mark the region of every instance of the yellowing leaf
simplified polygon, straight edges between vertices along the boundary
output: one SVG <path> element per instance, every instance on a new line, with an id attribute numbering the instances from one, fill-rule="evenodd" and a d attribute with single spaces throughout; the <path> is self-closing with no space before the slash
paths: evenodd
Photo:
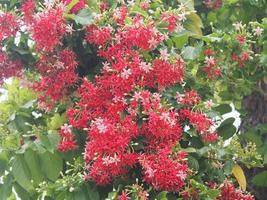
<path id="1" fill-rule="evenodd" d="M 191 32 L 193 34 L 190 36 L 194 37 L 198 38 L 198 37 L 202 36 L 202 32 L 201 28 L 203 28 L 203 24 L 201 19 L 196 13 L 192 12 L 187 16 L 187 19 L 184 25 L 186 29 L 187 30 Z"/>
<path id="2" fill-rule="evenodd" d="M 66 6 L 65 11 L 65 13 L 69 13 L 72 8 L 80 1 L 78 0 L 73 0 Z"/>
<path id="3" fill-rule="evenodd" d="M 232 170 L 232 174 L 234 175 L 240 186 L 242 190 L 246 190 L 246 184 L 247 186 L 246 178 L 242 169 L 238 164 L 235 164 Z"/>

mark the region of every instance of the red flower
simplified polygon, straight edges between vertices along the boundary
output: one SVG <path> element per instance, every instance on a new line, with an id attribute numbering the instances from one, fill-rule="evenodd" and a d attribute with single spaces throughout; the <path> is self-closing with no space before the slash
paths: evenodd
<path id="1" fill-rule="evenodd" d="M 216 133 L 211 133 L 210 130 L 212 128 L 213 124 L 212 120 L 208 118 L 204 115 L 200 113 L 191 111 L 186 109 L 181 109 L 180 112 L 181 117 L 184 117 L 188 119 L 191 125 L 195 126 L 194 127 L 198 132 L 202 138 L 203 141 L 206 142 L 213 142 L 217 140 L 218 138 L 218 137 Z"/>
<path id="2" fill-rule="evenodd" d="M 182 94 L 177 94 L 176 98 L 178 103 L 180 103 L 186 105 L 195 105 L 199 103 L 201 99 L 197 92 L 194 90 L 189 90 L 191 91 L 186 91 L 185 94 L 181 95 Z"/>
<path id="3" fill-rule="evenodd" d="M 118 196 L 118 200 L 128 200 L 131 198 L 129 197 L 127 192 L 123 191 L 121 195 Z"/>
<path id="4" fill-rule="evenodd" d="M 67 93 L 69 88 L 76 82 L 78 78 L 75 72 L 76 66 L 77 68 L 76 55 L 72 51 L 64 50 L 59 53 L 59 55 L 55 55 L 51 56 L 50 54 L 42 55 L 38 63 L 37 62 L 37 67 L 41 75 L 40 81 L 35 83 L 34 89 L 41 93 L 40 100 L 44 100 L 44 101 L 48 100 L 53 102 L 62 99 Z"/>
<path id="5" fill-rule="evenodd" d="M 206 48 L 204 52 L 205 56 L 210 56 L 214 55 L 214 51 L 210 48 L 207 48 L 207 50 Z"/>
<path id="6" fill-rule="evenodd" d="M 93 26 L 89 26 L 87 29 L 87 34 L 86 38 L 87 42 L 92 44 L 99 45 L 105 45 L 110 39 L 111 41 L 111 33 L 112 31 L 110 27 L 104 27 L 98 28 Z"/>
<path id="7" fill-rule="evenodd" d="M 0 14 L 0 41 L 2 41 L 7 38 L 10 37 L 14 37 L 19 29 L 19 23 L 15 16 L 13 14 L 6 12 L 8 13 L 4 13 Z"/>
<path id="8" fill-rule="evenodd" d="M 22 4 L 20 9 L 23 14 L 23 18 L 25 22 L 30 24 L 31 22 L 32 24 L 34 17 L 33 19 L 33 15 L 35 10 L 36 5 L 35 4 L 35 0 L 25 0 Z"/>
<path id="9" fill-rule="evenodd" d="M 38 51 L 39 50 L 44 50 L 42 51 L 52 52 L 55 47 L 56 46 L 61 44 L 61 40 L 65 34 L 66 32 L 66 26 L 64 25 L 63 8 L 51 8 L 49 9 L 44 11 L 40 13 L 36 16 L 32 26 L 32 35 L 33 39 L 36 43 Z"/>
<path id="10" fill-rule="evenodd" d="M 59 133 L 61 137 L 61 141 L 59 142 L 58 147 L 59 151 L 65 152 L 69 151 L 74 150 L 79 147 L 78 146 L 74 138 L 74 136 L 71 131 L 72 126 L 65 124 L 61 127 L 60 133 Z"/>
<path id="11" fill-rule="evenodd" d="M 240 59 L 245 62 L 249 60 L 250 58 L 250 52 L 245 52 L 247 51 L 243 52 L 241 55 L 241 58 Z"/>
<path id="12" fill-rule="evenodd" d="M 236 38 L 237 41 L 240 45 L 241 47 L 246 41 L 246 37 L 243 35 L 237 35 Z"/>
<path id="13" fill-rule="evenodd" d="M 221 193 L 218 199 L 219 200 L 254 200 L 254 198 L 253 196 L 249 194 L 245 194 L 240 190 L 235 189 L 234 185 L 227 181 L 226 180 L 221 188 Z"/>
<path id="14" fill-rule="evenodd" d="M 19 60 L 13 60 L 9 59 L 7 54 L 4 52 L 0 51 L 0 86 L 3 83 L 4 79 L 15 76 L 19 76 L 21 72 L 22 68 L 22 62 Z"/>
<path id="15" fill-rule="evenodd" d="M 239 59 L 238 54 L 237 56 L 234 52 L 231 56 L 231 59 L 234 61 L 238 61 Z"/>
<path id="16" fill-rule="evenodd" d="M 147 183 L 152 185 L 153 186 L 155 190 L 164 190 L 172 192 L 176 192 L 180 190 L 184 185 L 185 183 L 184 181 L 187 176 L 187 165 L 186 161 L 182 160 L 178 160 L 171 158 L 168 154 L 164 153 L 160 152 L 162 153 L 150 155 L 144 155 L 139 158 L 140 163 L 143 168 L 144 179 Z"/>
<path id="17" fill-rule="evenodd" d="M 178 19 L 178 17 L 172 14 L 168 14 L 164 13 L 161 17 L 163 21 L 167 22 L 168 24 L 168 28 L 169 32 L 173 32 L 174 31 L 176 27 L 176 23 Z"/>

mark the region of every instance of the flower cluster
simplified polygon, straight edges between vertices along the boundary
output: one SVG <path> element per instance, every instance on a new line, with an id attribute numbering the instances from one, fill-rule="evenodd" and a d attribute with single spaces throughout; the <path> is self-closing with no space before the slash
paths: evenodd
<path id="1" fill-rule="evenodd" d="M 59 144 L 58 145 L 58 149 L 63 152 L 64 152 L 76 149 L 78 147 L 74 138 L 74 135 L 72 133 L 72 126 L 67 124 L 65 124 L 61 127 L 60 134 L 61 140 Z"/>
<path id="2" fill-rule="evenodd" d="M 189 90 L 191 91 L 186 91 L 185 94 L 183 94 L 177 93 L 177 94 L 176 98 L 178 103 L 186 105 L 197 105 L 200 101 L 201 99 L 197 92 L 194 90 Z"/>
<path id="3" fill-rule="evenodd" d="M 248 194 L 244 194 L 241 190 L 237 190 L 234 186 L 234 185 L 227 181 L 226 180 L 221 188 L 221 193 L 218 199 L 219 200 L 250 200 L 254 200 L 254 197 L 252 195 Z"/>
<path id="4" fill-rule="evenodd" d="M 185 152 L 172 153 L 183 136 L 183 128 L 182 123 L 187 119 L 200 133 L 202 138 L 207 142 L 217 141 L 217 134 L 209 132 L 213 122 L 203 114 L 191 112 L 190 110 L 179 111 L 163 104 L 164 99 L 160 93 L 169 87 L 182 83 L 185 76 L 185 65 L 182 58 L 168 54 L 168 49 L 163 47 L 159 52 L 155 49 L 159 46 L 164 45 L 163 41 L 168 37 L 168 33 L 161 33 L 155 24 L 138 15 L 130 15 L 128 8 L 123 5 L 115 9 L 108 18 L 110 24 L 116 24 L 116 26 L 105 26 L 97 25 L 101 16 L 96 19 L 96 24 L 87 26 L 86 41 L 98 48 L 98 55 L 104 59 L 101 74 L 95 77 L 95 82 L 84 79 L 77 93 L 79 100 L 76 105 L 70 108 L 67 113 L 69 122 L 74 128 L 83 131 L 87 131 L 87 141 L 84 156 L 87 171 L 86 178 L 94 181 L 99 185 L 105 185 L 111 182 L 114 178 L 125 175 L 131 169 L 141 167 L 144 182 L 153 186 L 156 190 L 179 191 L 184 186 L 188 171 Z M 159 20 L 167 21 L 166 27 L 171 33 L 176 25 L 176 21 L 180 22 L 184 20 L 184 13 L 177 15 L 163 13 Z M 200 96 L 193 90 L 189 90 L 179 103 L 183 106 L 193 106 L 201 101 Z M 144 57 L 143 52 L 148 52 L 154 55 L 151 60 Z M 132 20 L 130 24 L 125 25 L 125 19 Z M 137 151 L 136 146 L 142 146 Z"/>
<path id="5" fill-rule="evenodd" d="M 78 77 L 75 72 L 76 66 L 77 68 L 76 55 L 72 51 L 68 50 L 64 50 L 60 52 L 59 51 L 58 55 L 44 54 L 40 57 L 39 61 L 37 64 L 37 68 L 41 76 L 39 81 L 34 84 L 34 89 L 40 93 L 39 99 L 41 103 L 42 102 L 50 104 L 53 104 L 53 102 L 61 99 L 68 93 L 68 89 L 77 81 Z"/>
<path id="6" fill-rule="evenodd" d="M 204 53 L 205 55 L 205 66 L 203 67 L 203 71 L 206 73 L 208 78 L 213 79 L 214 79 L 221 76 L 222 75 L 221 70 L 220 68 L 216 66 L 217 64 L 217 62 L 214 56 L 214 51 L 212 49 L 208 48 L 207 48 Z"/>
<path id="7" fill-rule="evenodd" d="M 9 37 L 14 37 L 19 29 L 19 23 L 16 17 L 12 14 L 8 12 L 0 14 L 0 42 Z"/>
<path id="8" fill-rule="evenodd" d="M 19 76 L 21 72 L 22 68 L 22 63 L 19 59 L 15 60 L 10 59 L 6 53 L 2 51 L 0 51 L 0 86 L 3 82 L 5 78 L 6 79 L 13 76 Z"/>
<path id="9" fill-rule="evenodd" d="M 143 169 L 144 179 L 145 181 L 153 186 L 155 190 L 163 190 L 175 192 L 179 191 L 184 185 L 187 174 L 187 165 L 185 159 L 186 155 L 184 152 L 180 152 L 176 157 L 172 158 L 168 153 L 163 151 L 158 154 L 144 155 L 139 158 L 141 165 Z"/>
<path id="10" fill-rule="evenodd" d="M 33 22 L 34 18 L 33 19 L 34 12 L 36 8 L 35 0 L 24 0 L 22 4 L 20 9 L 23 15 L 23 22 L 27 24 L 31 24 Z"/>
<path id="11" fill-rule="evenodd" d="M 179 111 L 181 115 L 182 116 L 189 120 L 190 124 L 192 124 L 197 131 L 205 142 L 213 142 L 218 140 L 218 135 L 212 130 L 214 123 L 213 125 L 213 121 L 203 114 L 201 113 L 191 111 L 187 109 L 183 109 Z"/>
<path id="12" fill-rule="evenodd" d="M 43 51 L 52 52 L 56 46 L 61 44 L 61 40 L 65 34 L 66 32 L 66 26 L 64 23 L 65 20 L 63 16 L 63 7 L 58 6 L 54 8 L 49 8 L 39 13 L 34 16 L 34 20 L 31 28 L 32 36 L 33 39 L 36 43 L 36 48 Z"/>

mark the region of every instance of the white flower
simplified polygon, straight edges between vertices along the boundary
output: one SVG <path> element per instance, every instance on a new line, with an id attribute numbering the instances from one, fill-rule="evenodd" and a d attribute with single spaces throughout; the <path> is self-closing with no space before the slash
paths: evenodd
<path id="1" fill-rule="evenodd" d="M 181 178 L 182 180 L 186 180 L 185 179 L 187 175 L 184 171 L 178 171 L 177 176 Z"/>
<path id="2" fill-rule="evenodd" d="M 208 57 L 207 55 L 205 58 L 205 63 L 208 65 L 215 65 L 216 64 L 215 59 L 213 56 Z"/>
<path id="3" fill-rule="evenodd" d="M 66 27 L 66 32 L 70 34 L 72 34 L 74 32 L 73 25 L 74 24 L 67 24 Z"/>
<path id="4" fill-rule="evenodd" d="M 163 60 L 167 61 L 169 56 L 167 48 L 163 49 L 161 49 L 160 52 L 160 58 Z"/>
<path id="5" fill-rule="evenodd" d="M 157 171 L 152 169 L 153 168 L 148 167 L 145 172 L 148 176 L 149 178 L 153 177 L 155 172 Z"/>
<path id="6" fill-rule="evenodd" d="M 170 39 L 169 38 L 168 33 L 164 33 L 161 35 L 161 39 L 162 41 Z"/>
<path id="7" fill-rule="evenodd" d="M 155 101 L 160 101 L 161 99 L 161 97 L 163 96 L 158 93 L 153 93 L 153 97 Z"/>
<path id="8" fill-rule="evenodd" d="M 149 48 L 153 49 L 156 48 L 157 44 L 158 46 L 158 41 L 153 37 L 148 41 L 149 45 Z"/>
<path id="9" fill-rule="evenodd" d="M 137 100 L 142 99 L 141 92 L 135 92 L 133 96 L 133 98 L 135 101 L 139 101 Z"/>
<path id="10" fill-rule="evenodd" d="M 103 70 L 106 71 L 110 71 L 111 70 L 110 63 L 106 62 L 104 62 L 102 63 L 103 67 Z"/>
<path id="11" fill-rule="evenodd" d="M 110 163 L 110 157 L 108 156 L 104 157 L 102 159 L 104 165 L 109 165 Z"/>
<path id="12" fill-rule="evenodd" d="M 121 72 L 121 77 L 124 79 L 128 79 L 129 77 L 132 73 L 131 69 L 125 69 L 124 67 L 122 74 Z"/>
<path id="13" fill-rule="evenodd" d="M 170 117 L 170 113 L 168 112 L 163 112 L 160 117 L 160 119 L 171 125 L 173 127 L 176 123 L 175 119 L 174 119 Z"/>
<path id="14" fill-rule="evenodd" d="M 103 164 L 107 165 L 115 163 L 117 165 L 119 161 L 120 163 L 120 160 L 116 154 L 115 153 L 114 157 L 108 156 L 102 158 Z"/>
<path id="15" fill-rule="evenodd" d="M 213 101 L 211 99 L 205 102 L 204 103 L 206 109 L 211 109 L 214 105 Z"/>
<path id="16" fill-rule="evenodd" d="M 71 131 L 72 125 L 64 124 L 65 125 L 61 126 L 61 130 L 65 133 L 70 133 Z"/>
<path id="17" fill-rule="evenodd" d="M 178 33 L 182 32 L 183 30 L 184 32 L 184 26 L 183 28 L 182 24 L 178 23 L 175 28 L 175 32 Z"/>
<path id="18" fill-rule="evenodd" d="M 243 22 L 237 22 L 233 23 L 233 25 L 236 31 L 239 31 L 241 30 L 246 26 L 241 23 Z"/>
<path id="19" fill-rule="evenodd" d="M 254 34 L 253 32 L 253 34 L 256 36 L 261 36 L 263 32 L 263 29 L 258 26 L 257 27 L 253 29 Z"/>
<path id="20" fill-rule="evenodd" d="M 54 65 L 55 68 L 60 69 L 65 69 L 64 63 L 60 61 L 56 61 L 56 63 Z"/>
<path id="21" fill-rule="evenodd" d="M 94 19 L 94 21 L 100 21 L 102 17 L 102 14 L 96 13 L 92 13 L 92 15 Z"/>
<path id="22" fill-rule="evenodd" d="M 121 41 L 122 37 L 118 34 L 116 34 L 115 37 L 116 42 L 119 44 L 121 43 Z"/>
<path id="23" fill-rule="evenodd" d="M 96 127 L 100 133 L 105 133 L 107 131 L 107 127 L 104 123 L 104 120 L 102 118 L 98 118 L 94 120 L 96 121 L 92 122 L 96 125 Z"/>
<path id="24" fill-rule="evenodd" d="M 116 154 L 115 153 L 114 157 L 110 157 L 110 163 L 115 163 L 117 165 L 118 162 L 120 162 L 120 160 Z"/>
<path id="25" fill-rule="evenodd" d="M 148 73 L 152 68 L 151 63 L 141 62 L 139 66 L 140 69 L 144 71 L 146 72 L 144 73 Z"/>

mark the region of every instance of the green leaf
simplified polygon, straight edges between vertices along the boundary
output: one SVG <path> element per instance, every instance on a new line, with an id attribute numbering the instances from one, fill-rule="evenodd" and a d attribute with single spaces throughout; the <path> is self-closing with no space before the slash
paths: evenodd
<path id="1" fill-rule="evenodd" d="M 31 174 L 27 165 L 22 155 L 17 155 L 15 158 L 14 162 L 12 166 L 12 173 L 15 180 L 22 188 L 29 192 L 34 190 L 34 188 L 31 182 Z"/>
<path id="2" fill-rule="evenodd" d="M 267 150 L 264 154 L 263 159 L 263 164 L 267 164 Z"/>
<path id="3" fill-rule="evenodd" d="M 12 189 L 12 185 L 13 181 L 12 176 L 13 175 L 9 174 L 2 177 L 2 183 L 0 183 L 0 198 L 1 200 L 5 200 L 9 198 L 8 197 L 11 195 Z"/>
<path id="4" fill-rule="evenodd" d="M 30 200 L 33 198 L 30 198 L 30 193 L 29 193 L 25 190 L 17 183 L 15 182 L 13 186 L 18 196 L 21 200 Z"/>
<path id="5" fill-rule="evenodd" d="M 88 25 L 92 23 L 93 21 L 93 19 L 92 14 L 90 10 L 85 8 L 86 9 L 83 9 L 80 11 L 79 12 L 77 15 L 75 15 L 74 19 L 76 23 L 83 25 Z"/>
<path id="6" fill-rule="evenodd" d="M 229 124 L 233 124 L 235 122 L 235 118 L 233 117 L 231 117 L 226 119 L 219 125 L 223 127 L 229 125 Z"/>
<path id="7" fill-rule="evenodd" d="M 61 114 L 56 113 L 51 119 L 47 126 L 49 126 L 47 127 L 51 130 L 56 130 L 60 128 L 65 121 L 66 119 L 65 114 L 59 115 Z"/>
<path id="8" fill-rule="evenodd" d="M 199 168 L 199 164 L 197 160 L 192 156 L 189 155 L 188 158 L 188 164 L 190 168 L 196 170 L 196 172 Z"/>
<path id="9" fill-rule="evenodd" d="M 188 46 L 184 48 L 182 52 L 183 57 L 184 59 L 193 60 L 197 58 L 200 54 L 201 50 L 198 48 L 192 46 Z"/>
<path id="10" fill-rule="evenodd" d="M 223 137 L 224 140 L 231 138 L 236 132 L 236 128 L 233 124 L 235 120 L 235 118 L 227 118 L 227 119 L 223 121 L 217 129 L 217 133 L 222 137 Z"/>
<path id="11" fill-rule="evenodd" d="M 31 130 L 31 129 L 32 128 L 25 123 L 29 123 L 31 120 L 31 119 L 22 115 L 16 115 L 14 121 L 13 121 L 10 123 L 14 123 L 18 131 L 22 134 L 27 134 L 27 132 Z"/>
<path id="12" fill-rule="evenodd" d="M 192 147 L 188 147 L 188 148 L 182 150 L 185 151 L 188 153 L 195 153 L 196 151 L 196 149 Z"/>
<path id="13" fill-rule="evenodd" d="M 218 199 L 216 198 L 220 195 L 221 191 L 218 189 L 209 189 L 207 192 L 207 194 L 210 198 L 211 200 Z"/>
<path id="14" fill-rule="evenodd" d="M 5 151 L 1 151 L 0 149 L 0 176 L 4 173 L 8 165 L 9 157 L 7 152 Z"/>
<path id="15" fill-rule="evenodd" d="M 183 4 L 190 10 L 194 10 L 194 0 L 179 0 L 177 1 Z"/>
<path id="16" fill-rule="evenodd" d="M 20 143 L 18 135 L 14 134 L 11 135 L 8 135 L 3 142 L 2 145 L 3 148 L 12 149 L 16 149 L 19 145 L 19 141 Z"/>
<path id="17" fill-rule="evenodd" d="M 33 183 L 39 184 L 43 179 L 42 173 L 40 172 L 40 168 L 41 168 L 39 159 L 37 154 L 33 150 L 29 149 L 25 152 L 24 157 L 24 158 L 30 171 L 32 179 L 35 182 Z"/>
<path id="18" fill-rule="evenodd" d="M 53 154 L 47 151 L 47 152 L 44 153 L 39 155 L 41 166 L 41 170 L 46 176 L 46 177 L 52 181 L 55 181 L 60 175 L 61 170 L 62 172 L 63 166 L 63 161 L 61 157 L 60 157 L 58 153 L 55 153 Z"/>
<path id="19" fill-rule="evenodd" d="M 148 17 L 148 13 L 141 9 L 140 6 L 133 6 L 131 10 L 130 9 L 130 13 L 138 14 L 139 15 L 145 17 L 145 18 Z"/>
<path id="20" fill-rule="evenodd" d="M 65 200 L 66 199 L 66 195 L 67 193 L 68 192 L 64 191 L 60 193 L 59 193 L 56 198 L 55 200 Z"/>
<path id="21" fill-rule="evenodd" d="M 256 133 L 258 132 L 255 132 L 251 130 L 252 131 L 249 131 L 245 133 L 244 132 L 241 136 L 247 140 L 256 144 L 257 147 L 261 146 L 263 144 L 262 137 L 258 134 Z"/>
<path id="22" fill-rule="evenodd" d="M 221 115 L 231 112 L 232 110 L 231 106 L 228 104 L 222 104 L 220 105 L 213 108 L 213 109 L 221 114 Z"/>
<path id="23" fill-rule="evenodd" d="M 226 161 L 223 168 L 225 175 L 230 175 L 232 173 L 233 165 L 234 167 L 234 162 L 231 160 L 227 160 L 229 161 Z"/>
<path id="24" fill-rule="evenodd" d="M 86 191 L 88 199 L 86 200 L 100 200 L 100 196 L 96 186 L 93 184 L 87 184 L 83 187 L 84 189 L 82 190 Z"/>
<path id="25" fill-rule="evenodd" d="M 168 192 L 167 191 L 163 191 L 161 192 L 156 196 L 156 200 L 168 200 L 167 197 Z"/>
<path id="26" fill-rule="evenodd" d="M 263 187 L 267 187 L 267 171 L 262 171 L 264 172 L 259 173 L 252 178 L 252 183 L 256 185 L 256 186 Z"/>
<path id="27" fill-rule="evenodd" d="M 185 46 L 184 45 L 188 42 L 189 35 L 185 33 L 184 34 L 176 35 L 172 37 L 172 41 L 175 43 L 175 47 L 177 48 L 181 48 Z"/>

